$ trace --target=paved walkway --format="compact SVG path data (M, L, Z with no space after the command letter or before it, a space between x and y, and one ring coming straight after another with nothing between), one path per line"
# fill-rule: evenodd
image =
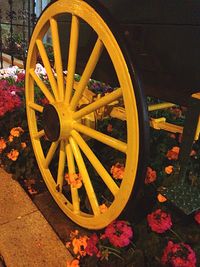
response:
M70 254L41 213L23 190L19 184L15 181L4 171L0 167L0 255L2 255L5 261L7 267L66 267L66 261L72 259Z

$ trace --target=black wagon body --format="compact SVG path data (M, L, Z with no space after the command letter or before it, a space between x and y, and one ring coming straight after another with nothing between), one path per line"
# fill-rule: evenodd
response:
M168 1L162 0L138 0L110 1L100 0L120 24L122 32L127 40L129 46L131 57L132 57L142 81L146 94L159 97L162 99L182 104L187 105L189 96L193 93L199 91L200 85L200 66L199 62L200 56L200 51L199 47L200 41L200 2L196 0L191 1L185 0Z

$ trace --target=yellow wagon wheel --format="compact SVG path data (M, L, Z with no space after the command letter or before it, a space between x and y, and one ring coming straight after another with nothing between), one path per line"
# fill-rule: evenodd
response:
M131 205L130 200L132 198L136 183L136 177L141 169L145 170L145 132L146 122L145 105L142 100L142 94L136 78L130 66L128 58L125 59L126 51L122 52L117 34L111 31L112 26L108 22L109 18L102 14L102 7L92 1L72 0L59 0L54 2L43 12L36 25L30 42L26 66L26 107L30 134L34 151L41 173L50 192L57 203L65 214L78 224L89 229L101 229L117 218L126 207ZM110 93L102 94L100 98L95 96L88 104L81 105L82 98L104 50L107 54L109 59L112 63L117 79L117 84ZM95 122L85 123L86 119L94 118L101 109L114 105L116 103L125 110L126 121L116 123L120 128L106 131L104 127L94 127ZM79 49L79 40L81 33L81 28L84 24L95 33L96 39L87 61L79 80L75 79L77 72L76 68ZM69 54L67 66L63 66L62 59L63 55L62 42L62 35L59 30L59 22L62 15L67 16L68 24L70 23L69 45L64 52ZM43 79L38 75L36 66L39 57L47 73L47 80ZM52 40L53 57L50 61L45 43L52 42L48 40ZM106 120L113 121L108 112ZM122 138L120 135L122 128L124 133ZM106 204L106 209L102 210L102 205ZM40 98L46 99L46 105ZM111 171L112 164L116 166ZM115 159L107 155L114 155ZM120 164L115 165L119 160ZM121 170L121 174L116 172Z

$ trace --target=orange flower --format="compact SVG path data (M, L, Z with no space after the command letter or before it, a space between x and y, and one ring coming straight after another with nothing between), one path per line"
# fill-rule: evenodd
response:
M158 201L162 203L167 201L167 197L166 199L162 194L159 193L157 196Z
M15 137L19 137L21 133L25 132L24 131L21 127L15 127L11 129L10 134Z
M86 251L85 250L87 246L87 242L89 238L85 235L86 236L81 236L80 238L76 238L76 237L72 240L73 250L74 254L77 255L78 253L82 256L85 256L86 255Z
M2 138L0 138L0 154L6 147L6 143L4 139Z
M27 146L25 142L23 142L22 141L21 146L23 149L27 147L25 146Z
M108 209L108 207L104 204L103 204L99 206L100 210L101 213L105 213Z
M178 146L176 146L174 147L166 153L168 154L166 155L169 160L177 160L178 158L179 153L180 149Z
M7 157L13 161L16 161L19 155L19 152L17 150L13 149L7 154Z
M166 167L165 166L165 171L167 174L171 174L173 171L173 167L174 166L170 165Z
M118 179L123 179L125 168L123 164L117 163L116 164L112 166L110 171L113 177L113 178Z
M79 232L76 228L76 230L70 232L70 238L71 240L79 234Z
M9 142L13 142L14 137L11 135L8 137Z
M149 184L155 181L157 177L156 171L151 168L152 167L147 167L147 171L145 180L145 184Z
M75 188L80 188L82 185L82 179L80 174L75 174L77 173L71 174L66 173L65 176L65 178L69 185L73 185L71 186Z
M79 260L77 259L73 259L71 262L67 261L67 263L66 267L80 267L79 262Z

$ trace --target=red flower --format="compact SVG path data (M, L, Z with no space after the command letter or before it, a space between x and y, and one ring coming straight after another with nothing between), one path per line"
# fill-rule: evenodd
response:
M40 99L40 103L43 105L45 105L49 104L49 100L45 97Z
M145 184L149 184L155 181L157 177L156 171L154 171L151 167L147 167L147 170L145 180Z
M152 212L152 213L147 215L147 220L150 227L152 231L156 232L157 233L163 233L171 228L172 224L171 218L170 214L168 214L160 209L155 210L157 211Z
M9 86L9 84L8 83L4 83L0 82L0 117L4 115L6 112L11 111L20 106L21 105L21 101L20 97L16 94L17 91L16 86ZM5 85L7 86L7 88L1 87Z
M104 238L108 238L111 244L117 247L124 247L129 245L131 237L132 239L133 233L132 228L128 225L126 221L121 220L119 221L115 221L106 227L105 232Z
M194 217L197 223L200 224L200 210L196 212Z
M25 73L21 72L17 74L17 82L21 82L25 80Z
M97 235L96 234L95 232L94 234L90 236L89 240L87 241L87 245L85 250L88 255L93 256L94 254L97 255L98 258L100 256L100 252L96 245L97 245L97 244L99 240Z
M196 257L195 253L190 246L184 243L178 243L176 244L171 241L169 241L168 244L164 250L163 255L161 261L163 265L165 265L175 267L195 267L196 265Z

